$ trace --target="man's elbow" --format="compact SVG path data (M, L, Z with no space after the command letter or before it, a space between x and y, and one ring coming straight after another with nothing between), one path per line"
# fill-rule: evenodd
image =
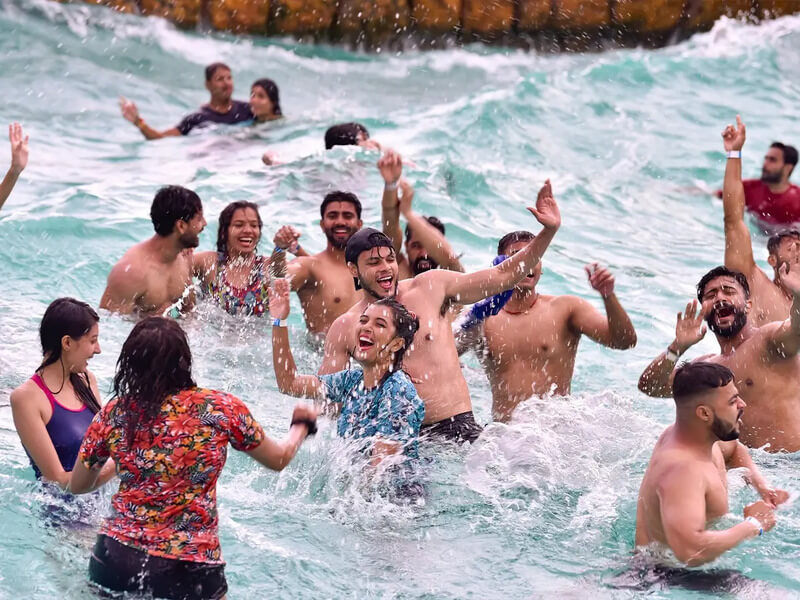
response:
M622 337L618 340L618 344L614 349L625 350L631 349L636 346L638 339L636 334L634 330L629 330L624 333Z

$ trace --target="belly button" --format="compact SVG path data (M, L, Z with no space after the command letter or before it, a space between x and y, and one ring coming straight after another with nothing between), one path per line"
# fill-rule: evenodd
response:
M431 333L427 333L425 337L426 341L432 341L433 339L433 337Z
M335 297L334 299L334 303L338 303L337 304L341 302L341 301L340 297Z

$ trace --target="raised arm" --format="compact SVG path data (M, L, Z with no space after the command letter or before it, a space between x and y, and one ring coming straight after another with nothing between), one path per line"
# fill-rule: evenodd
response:
M270 267L273 277L281 278L285 277L287 272L286 253L298 248L298 240L301 234L293 226L283 226L278 229L273 240L274 248L270 260Z
M744 219L745 209L745 196L741 173L741 159L728 157L726 163L726 167L722 194L723 200L725 240L725 266L733 270L739 271L749 277L757 267L753 255L751 236ZM727 152L740 152L745 142L746 136L746 128L737 114L737 128L729 125L722 134L724 147Z
M790 269L789 263L782 263L778 270L783 287L792 294L792 305L789 312L789 318L776 327L767 326L763 328L767 333L768 337L767 347L772 358L789 359L796 357L800 351L800 264L795 263Z
M28 146L29 136L23 136L23 132L20 124L15 122L9 126L9 137L11 148L11 164L5 176L0 184L0 209L1 209L14 187L20 175L27 165L28 159Z
M171 128L163 131L159 131L151 127L140 117L137 106L134 102L121 96L119 102L123 117L127 120L135 125L146 139L151 140L167 137L180 136L181 134L180 130L176 127Z
M322 399L323 395L323 385L316 375L298 375L295 362L289 345L288 329L283 323L273 325L272 337L273 361L278 387L282 393L298 397L304 397ZM277 322L285 321L289 314L289 282L284 279L276 279L269 291L270 316Z
M676 337L666 350L653 360L646 368L640 377L638 385L638 389L649 396L666 398L672 396L672 376L679 357L685 353L690 347L702 340L708 330L703 323L703 316L698 311L698 304L695 300L687 304L684 314L677 312Z
M385 184L381 203L382 209L382 223L383 233L392 240L395 253L399 256L402 250L403 237L399 219L400 215L398 196L398 187L402 174L402 160L400 155L391 150L387 151L376 164Z
M614 278L610 271L594 263L585 268L592 288L599 292L604 301L606 316L602 315L587 302L577 299L570 319L570 324L573 329L582 335L586 335L596 342L608 347L616 349L629 349L636 345L637 339L634 327L628 315L622 306L614 292Z
M539 234L524 248L495 267L467 274L437 270L428 272L414 279L422 285L429 285L433 292L437 284L443 285L444 299L448 298L462 304L472 304L486 298L512 288L530 272L541 259L561 224L560 213L548 180L538 193L536 207L527 207L543 227Z
M403 195L399 198L399 208L400 212L407 222L407 226L413 231L414 235L428 254L428 256L442 268L448 270L460 272L464 270L455 252L441 231L429 223L427 219L413 211L412 207L414 192L413 188L407 181L403 180L399 183Z
M693 469L684 467L674 467L665 473L658 486L658 494L662 524L668 545L678 559L690 566L697 566L712 561L727 551L735 547L743 541L759 535L760 527L752 522L746 520L728 529L712 531L707 530L705 488L702 475ZM770 510L759 512L760 521L765 530L771 529L775 523L774 516Z

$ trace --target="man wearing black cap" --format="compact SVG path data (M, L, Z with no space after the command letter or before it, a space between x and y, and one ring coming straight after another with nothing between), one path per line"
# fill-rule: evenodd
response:
M367 306L381 298L394 296L419 318L420 324L415 340L403 361L403 367L410 376L426 406L425 427L430 434L458 441L474 441L482 429L475 423L467 385L462 373L447 310L452 303L471 304L511 288L535 268L561 223L559 211L548 180L539 192L535 207L527 208L545 228L524 249L496 267L468 274L442 270L431 270L398 284L398 266L391 240L376 229L366 228L351 237L345 251L345 259L352 275L364 290L363 298L333 323L326 336L324 360L319 374L332 373L346 368L351 354L356 345L356 323Z

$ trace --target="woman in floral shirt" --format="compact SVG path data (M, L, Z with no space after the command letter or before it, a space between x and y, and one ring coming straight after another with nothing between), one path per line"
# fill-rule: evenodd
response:
M74 493L84 493L96 488L100 468L111 457L115 462L120 481L119 491L112 498L112 514L103 522L90 562L90 580L113 591L134 591L170 599L223 599L227 589L217 530L216 482L226 460L228 443L273 470L281 470L291 461L306 436L315 430L316 411L308 407L296 406L288 439L279 443L268 438L242 401L226 393L197 387L191 375L191 353L184 332L174 321L153 316L136 324L122 348L114 381L115 397L95 416L85 436L68 488Z

